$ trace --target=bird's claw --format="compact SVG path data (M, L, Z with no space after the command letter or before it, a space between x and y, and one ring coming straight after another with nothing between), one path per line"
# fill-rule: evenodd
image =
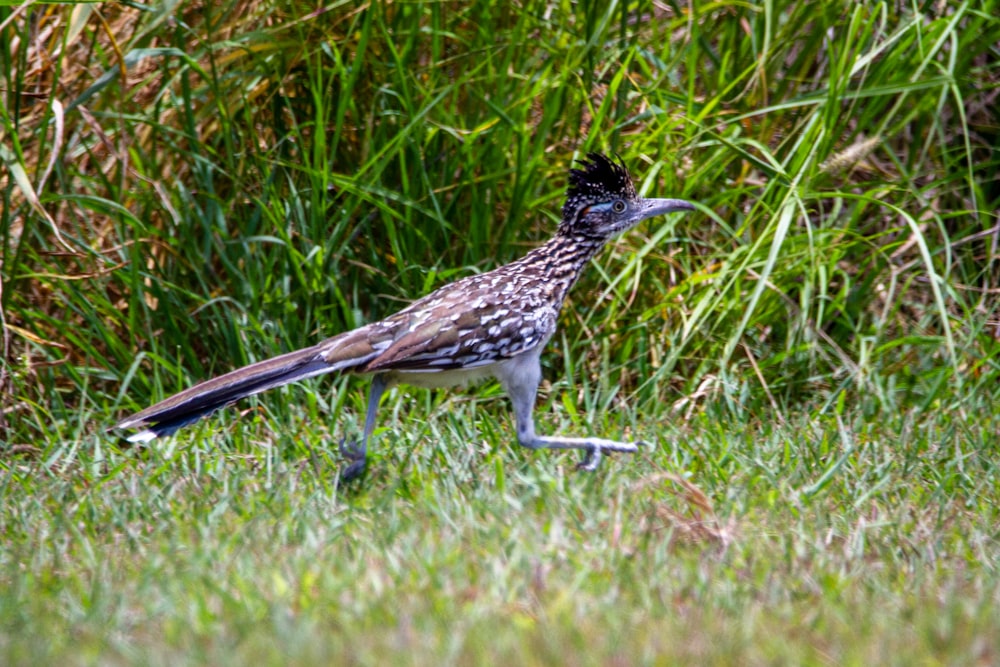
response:
M593 472L598 468L601 462L603 453L601 448L599 446L595 446L585 451L585 454L582 460L577 464L576 468L578 471Z
M634 443L620 443L612 441L607 441L603 444L593 444L584 450L584 458L577 464L576 469L580 471L593 472L599 467L605 452L635 453L639 451L639 447L650 445L642 440Z
M348 442L346 438L341 441L339 449L342 456L347 460L348 464L342 470L340 474L341 480L345 482L351 482L356 480L363 476L366 470L367 461L365 444L354 441Z

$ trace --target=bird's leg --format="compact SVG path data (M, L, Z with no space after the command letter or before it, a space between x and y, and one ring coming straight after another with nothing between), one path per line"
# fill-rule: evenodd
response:
M363 435L360 443L356 441L349 444L342 442L340 448L341 454L350 462L341 473L341 479L345 481L352 481L362 476L366 468L367 445L375 426L377 410L382 396L388 386L388 382L383 374L376 374L372 379L369 391Z
M634 453L638 451L637 443L623 442L594 437L577 437L543 436L536 434L533 421L533 410L541 373L536 355L534 359L526 358L526 363L519 364L510 372L505 372L500 375L501 381L512 403L518 440L521 445L531 449L579 449L585 452L584 458L577 466L578 470L592 471L597 469L605 452L619 452Z

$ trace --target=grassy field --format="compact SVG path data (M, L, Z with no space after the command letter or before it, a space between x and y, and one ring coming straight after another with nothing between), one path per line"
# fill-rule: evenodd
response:
M44 4L0 7L0 279L3 334L0 379L0 659L3 664L1000 664L1000 179L1000 9L995 2L889 3L480 3L226 1L219 3ZM126 447L108 428L120 417L204 378L385 316L437 285L517 258L555 230L569 166L590 149L621 154L643 194L697 200L699 212L644 223L597 258L573 293L547 352L537 414L541 432L640 438L651 445L638 456L609 458L595 474L575 473L575 455L518 449L505 397L492 383L467 391L392 390L382 404L370 471L362 485L341 485L339 442L360 432L366 383L353 377L313 380L252 399L146 448Z

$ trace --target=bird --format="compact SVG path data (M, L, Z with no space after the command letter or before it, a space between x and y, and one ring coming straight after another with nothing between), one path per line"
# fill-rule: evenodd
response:
M634 453L642 443L618 441L603 438L543 435L536 432L533 412L541 376L540 354L555 332L563 303L589 261L611 240L646 219L674 212L697 210L691 202L679 199L640 197L623 161L592 151L569 170L567 190L557 230L549 240L518 259L487 272L466 276L435 290L388 317L336 335L310 347L254 363L200 383L119 421L113 429L144 429L127 437L132 443L146 443L158 437L172 435L181 428L243 398L293 382L328 373L371 375L363 432L358 442L339 444L347 463L340 479L355 480L366 471L368 445L375 427L378 406L386 390L397 384L431 388L464 385L492 377L497 379L511 402L517 443L529 449L582 450L579 470L596 471L605 452Z

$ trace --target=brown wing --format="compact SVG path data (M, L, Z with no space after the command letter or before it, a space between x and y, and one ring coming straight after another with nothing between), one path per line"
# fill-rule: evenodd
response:
M395 370L424 370L429 372L479 367L497 362L544 343L554 330L557 314L546 299L525 294L523 282L516 276L483 274L464 279L434 292L380 323L393 331L391 342L359 371L368 372Z

